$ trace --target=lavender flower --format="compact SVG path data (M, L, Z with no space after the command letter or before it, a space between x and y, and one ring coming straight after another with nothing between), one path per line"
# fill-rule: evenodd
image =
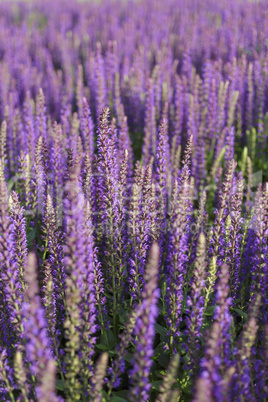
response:
M67 386L70 398L77 398L80 394L81 386L78 375L84 364L88 366L86 372L90 367L90 360L92 355L91 344L95 340L86 339L81 339L82 333L86 337L90 337L95 330L95 314L94 273L92 259L92 250L85 240L86 230L85 209L84 197L78 181L79 169L79 165L75 164L70 173L70 178L66 187L67 195L66 204L66 221L67 241L65 253L66 281L66 289L65 293L66 307L66 317L64 325L67 340L65 361L66 363L66 377L68 381ZM80 359L80 350L81 346L83 351L82 362ZM86 359L85 350L89 355ZM85 378L86 389L88 385Z
M23 356L21 351L17 350L15 355L14 362L14 376L17 388L21 391L23 398L24 401L27 402L29 401L28 397L30 388L29 384L27 381L27 375L24 361L23 360Z
M36 164L35 171L36 169L37 195L37 200L38 210L39 212L43 212L43 207L45 198L47 182L46 179L46 162L44 152L44 140L42 136L40 136L37 143L36 148L35 158L36 160Z
M233 160L228 163L226 172L225 176L225 180L222 185L221 193L219 195L219 207L215 211L215 219L213 232L213 236L211 242L211 252L212 258L216 258L215 263L219 262L221 264L224 255L225 243L225 221L228 214L228 202L227 204L228 197L233 181L234 170L236 164Z
M243 195L243 181L241 177L237 179L236 184L231 196L230 205L231 212L230 217L229 240L226 246L226 263L230 264L231 284L231 292L234 298L235 298L234 294L236 293L239 285L239 279L240 271L239 273L240 261L240 241L242 236L241 233L241 207Z
M234 127L231 127L231 128L227 130L226 137L226 145L225 160L228 162L234 159Z
M82 109L81 128L81 132L83 143L85 153L92 159L94 148L93 144L94 136L94 125L92 120L90 110L86 99L84 96L82 103Z
M178 390L174 391L172 391L173 384L174 386L176 382L176 376L178 369L180 358L181 357L177 354L176 354L171 361L169 365L168 370L163 380L163 382L160 387L160 394L156 401L159 402L177 401L177 400L179 396L179 392Z
M55 373L55 363L52 356L47 330L47 325L39 294L36 266L36 256L31 252L28 257L28 262L26 270L26 278L28 285L25 291L25 301L22 306L23 322L23 336L26 342L25 346L26 354L26 358L30 365L29 369L34 379L36 396L39 396L47 400L51 397L54 402L58 400L55 393L55 389L53 384ZM48 377L51 381L48 386L47 379Z
M129 400L133 401L138 399L147 400L149 396L150 386L149 380L150 368L152 363L154 330L154 326L157 315L158 314L157 303L159 295L159 290L157 287L157 278L159 258L159 249L156 243L154 243L151 249L145 274L145 280L146 284L142 296L142 302L139 309L139 316L136 323L134 333L137 338L135 342L135 351L134 355L133 368L131 371L131 387L129 396Z
M36 117L35 124L36 136L39 140L39 138L43 138L45 141L47 137L47 129L46 114L45 99L44 94L42 89L40 87L39 91L36 104Z
M93 400L125 398L132 400L163 400L192 399L196 401L267 400L267 329L268 283L267 279L268 191L267 177L268 97L267 14L264 0L248 2L233 0L210 1L178 0L117 1L116 6L110 1L76 3L70 0L66 2L35 2L29 7L22 3L0 2L0 361L0 399L4 401ZM36 256L36 265L27 264L28 250Z
M240 337L238 345L235 351L236 361L236 372L233 378L233 386L232 395L235 399L239 401L246 397L249 400L254 398L250 389L251 388L250 373L250 358L252 354L252 349L254 345L258 329L257 321L257 317L261 299L260 295L257 295L252 305L248 322L245 326L243 331Z
M147 165L154 153L156 149L156 125L155 114L154 97L154 93L153 84L150 78L147 83L146 105L145 114L145 130L144 137L143 154L143 158L145 166Z
M111 289L113 296L112 300L113 312L113 323L115 333L116 331L116 324L118 312L118 308L122 290L121 284L125 275L125 262L123 256L123 251L125 246L124 241L124 236L122 232L122 227L124 216L122 205L122 200L119 201L118 196L123 194L119 192L121 186L120 181L118 163L116 156L117 136L116 130L109 127L108 120L109 112L109 108L104 108L100 118L97 143L99 151L98 170L98 184L100 188L99 199L99 204L101 211L101 222L102 230L104 230L103 239L107 246L103 253L107 256L106 261L106 286ZM112 279L110 286L110 276Z
M101 393L103 386L104 382L104 378L106 373L108 361L108 353L104 352L99 358L96 364L95 372L94 377L92 381L93 383L93 389L91 395L94 401L99 402L103 401L102 400L102 393Z
M204 308L204 298L202 290L204 287L205 280L206 262L206 239L202 231L198 239L197 254L195 264L194 276L193 281L191 287L191 295L187 299L187 303L189 318L188 316L186 320L187 326L188 343L190 359L190 367L193 371L193 373L196 373L200 350L201 347L200 342L202 335L202 328Z
M208 381L211 392L212 397L223 401L228 400L230 389L230 381L234 372L234 368L231 363L230 346L230 336L231 316L229 311L229 307L231 303L231 299L228 297L229 291L228 283L229 279L228 267L225 263L221 268L220 281L218 285L216 299L217 305L215 311L215 320L212 326L207 344L204 358L201 361L202 372L201 377L204 381Z
M10 213L13 224L13 237L15 244L15 258L19 272L19 282L21 283L22 289L25 289L25 281L24 274L27 263L27 250L26 227L26 220L24 216L24 209L20 205L19 201L18 196L15 192L12 192L10 199L11 212Z
M8 395L11 401L15 402L15 398L13 393L14 387L14 382L12 374L12 371L9 366L7 356L7 351L3 348L0 352L0 390L1 394L5 399L4 395Z
M183 290L184 280L186 276L186 268L188 257L188 244L189 232L188 228L189 220L189 206L188 202L189 196L189 183L184 180L188 168L186 164L182 174L182 181L179 194L177 192L177 181L175 182L174 193L173 192L174 205L171 217L171 225L169 231L168 260L167 261L167 296L166 298L168 311L167 322L169 329L169 339L170 347L176 351L176 347L177 339L180 334L180 330L179 330L181 318L183 297L184 299Z
M133 312L128 319L126 327L124 331L120 337L120 342L117 348L118 354L113 362L112 366L110 369L111 378L108 384L109 389L109 393L111 393L112 389L119 387L121 382L120 375L124 373L125 369L126 369L125 358L129 344L132 339L134 329L136 325L136 321L139 316L141 309L140 304L136 306Z
M0 136L0 157L3 168L4 167L6 162L6 136L7 126L6 121L3 121L1 125Z
M3 328L3 338L4 342L10 345L14 342L13 324L16 330L16 335L19 336L21 332L21 306L23 298L22 287L19 277L19 272L15 254L14 227L8 212L8 207L7 190L5 182L0 177L0 229L2 233L0 241L0 254L1 296L1 308L0 315L1 325Z
M51 195L47 193L43 222L44 220L43 230L44 234L45 246L43 257L44 260L47 252L49 253L48 262L50 266L51 274L51 286L54 288L53 295L55 291L55 298L57 319L60 324L63 320L64 297L65 281L66 273L64 267L63 247L62 242L62 235L60 230L57 226L56 218L52 200Z
M157 223L158 227L157 229L158 233L158 237L160 241L160 245L161 247L164 240L165 230L165 218L167 211L167 181L169 154L169 147L167 135L167 122L164 120L160 125L159 133L159 137L157 150L155 163L156 165L156 174L157 186L156 190L157 204Z

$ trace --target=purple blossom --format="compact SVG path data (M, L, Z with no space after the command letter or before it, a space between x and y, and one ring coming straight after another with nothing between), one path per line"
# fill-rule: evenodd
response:
M158 314L157 302L160 294L157 284L157 278L159 259L159 250L158 246L155 242L151 249L145 274L145 287L142 296L142 300L138 312L138 316L133 334L138 338L135 342L135 349L133 363L133 367L131 371L131 386L129 399L135 401L137 398L147 400L151 386L149 380L150 368L152 364L154 332L154 327L156 318Z
M36 265L36 256L31 252L28 257L28 262L26 270L26 278L28 285L27 289L25 291L25 301L22 306L23 324L23 336L26 341L25 348L27 361L30 366L30 372L37 381L35 391L37 395L46 395L47 399L49 394L53 401L58 400L55 393L55 389L53 385L55 373L55 363L52 356L47 330L47 324L45 318L44 310L41 304L38 287ZM48 387L47 378L51 379L50 385Z
M0 400L23 401L89 400L116 399L169 401L187 398L195 401L264 400L268 398L267 262L268 209L267 160L268 84L267 9L265 0L246 2L237 0L205 1L168 0L79 2L52 1L14 4L0 2L0 376Z
M229 278L228 266L224 263L221 269L219 282L216 295L216 306L214 316L214 320L207 343L204 356L201 362L202 371L201 374L201 378L209 382L209 386L211 390L211 395L221 401L227 400L230 390L230 382L235 370L231 361L230 334L230 330L232 318L230 314L229 309L231 303L231 299L229 296L229 288L228 284Z

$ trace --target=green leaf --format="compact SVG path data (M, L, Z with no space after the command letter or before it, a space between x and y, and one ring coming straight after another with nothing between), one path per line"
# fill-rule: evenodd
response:
M114 335L112 331L110 330L106 330L104 334L101 334L100 339L100 344L104 345L109 349L106 349L106 350L114 348L116 344L116 340Z
M113 350L109 350L109 356L117 356L118 355L118 351Z
M161 380L157 380L155 381L154 381L151 383L153 391L154 390L159 391L159 388L163 381Z
M111 396L113 397L109 400L112 402L124 402L127 400L124 398L122 398L118 396Z
M247 321L247 314L241 310L237 308L232 309L237 312L241 317Z
M119 397L125 400L127 400L128 396L128 392L129 394L128 390L119 390L121 391L113 392L113 396Z
M128 313L127 311L122 309L119 314L119 322L125 327L128 321Z
M158 359L161 353L163 352L164 344L163 342L162 342L158 344L154 351L154 359Z
M98 349L106 351L110 349L109 348L107 345L103 344L96 344L96 346Z
M110 400L107 393L103 390L101 391L102 397L102 402L106 402Z
M154 371L154 375L155 375L159 378L163 379L163 378L166 374L166 370L161 369L163 370L156 370Z
M169 364L170 358L170 356L169 355L165 353L161 353L159 357L158 362L161 367L167 368Z
M155 325L155 329L156 333L160 334L162 336L166 336L167 332L167 329L160 325L161 324L156 323Z
M57 380L56 383L56 389L61 390L59 391L64 391L65 387L64 381L62 380Z
M37 230L36 227L32 229L27 233L27 240L28 242L32 242L35 238Z
M208 306L205 313L203 313L207 316L212 316L214 313L216 306L216 305L212 306Z
M131 353L127 353L125 357L125 361L129 363L131 363L133 358L133 355Z

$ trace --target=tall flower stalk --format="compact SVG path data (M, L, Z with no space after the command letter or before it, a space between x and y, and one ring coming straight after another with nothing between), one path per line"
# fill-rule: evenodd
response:
M26 278L28 286L25 291L25 301L22 306L23 322L23 336L25 340L25 344L26 358L29 365L29 370L31 374L34 387L33 394L39 399L58 401L58 399L55 393L55 372L56 368L52 353L48 336L44 310L42 306L39 291L37 277L37 262L34 254L30 253L28 257L28 262L26 270ZM47 381L48 377L50 379L49 384Z
M129 394L130 402L138 399L147 400L149 396L149 392L151 387L149 381L150 368L152 364L154 333L154 327L157 315L158 314L157 303L160 293L157 284L158 280L159 248L155 242L151 248L145 274L145 287L142 296L142 301L139 310L139 314L134 331L136 338L135 345L135 349L133 361L133 367L131 371L131 386Z

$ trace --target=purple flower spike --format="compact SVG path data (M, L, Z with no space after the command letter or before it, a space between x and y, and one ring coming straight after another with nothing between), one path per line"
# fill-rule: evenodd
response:
M44 251L49 253L48 262L49 263L53 282L53 294L55 291L55 297L57 320L61 325L63 321L64 296L65 282L66 273L64 269L63 244L62 234L58 226L57 226L55 210L54 209L51 195L47 194L44 211L43 224L44 239L48 248Z
M201 361L202 372L201 374L202 382L207 381L211 390L211 394L215 400L222 401L226 401L230 400L230 383L235 370L231 361L230 334L230 330L232 319L229 310L231 303L231 298L227 296L229 295L229 270L227 265L223 264L221 269L219 282L216 297L216 306L214 316L214 320L207 343L204 357Z
M19 272L19 282L21 283L22 289L25 289L25 277L24 279L26 264L27 266L27 250L26 227L26 220L24 216L24 208L20 206L19 198L17 193L12 192L10 199L10 206L11 210L10 213L13 224L13 236L15 244L15 257L17 265Z
M253 394L254 392L251 388L251 367L250 360L251 362L255 350L254 345L258 329L257 318L260 306L261 301L261 297L258 293L252 303L249 314L249 319L244 328L240 337L237 347L234 351L236 363L236 372L233 378L232 389L232 397L237 399L238 401L242 401L241 395L248 400L253 400Z
M192 369L193 373L196 373L198 366L199 355L201 347L200 342L202 338L202 328L204 308L204 297L202 293L202 288L203 290L205 282L206 260L206 240L205 235L201 233L198 240L197 253L195 264L194 276L193 281L191 287L192 288L191 293L187 300L188 313L189 315L186 320L187 324L187 330L186 332L188 336L190 360L190 369Z
M35 255L31 252L28 257L28 262L26 270L26 278L28 285L25 291L25 301L22 306L23 322L23 337L26 342L25 346L26 354L26 358L30 365L29 369L31 373L37 381L37 384L35 389L36 395L41 395L48 400L50 396L54 402L58 400L55 393L55 363L52 357L52 353L50 348L50 344L47 331L47 324L44 312L39 294L37 278L37 264ZM47 383L47 378L50 378L50 384Z
M156 150L156 121L155 114L154 95L154 91L152 79L149 79L147 83L146 105L145 114L145 128L143 150L142 149L144 165L146 166L149 162L151 158L154 154Z
M92 160L94 149L94 126L89 107L86 98L84 97L82 101L81 126L81 134L83 143L84 151L89 157L92 162Z
M136 349L135 350L133 364L133 368L130 373L131 385L129 396L130 401L144 400L144 401L148 399L151 386L149 380L150 368L152 364L154 334L154 327L158 311L157 304L160 293L159 289L157 288L158 276L159 252L158 244L154 243L151 248L145 274L145 287L142 296L142 301L139 310L139 315L134 332L136 337L135 344Z
M167 307L167 319L169 342L170 347L176 352L176 345L178 338L180 335L180 326L182 310L182 304L184 296L183 288L186 277L186 270L188 258L189 219L189 182L182 182L179 194L178 191L178 183L176 180L173 193L174 207L172 207L169 232L169 238L166 274L167 274L167 293L166 297ZM187 171L187 165L185 167Z
M219 207L215 211L215 218L213 230L213 236L211 240L211 252L212 256L216 258L218 263L221 264L223 260L223 258L225 251L225 222L229 211L228 206L229 194L230 194L233 182L234 172L236 166L236 162L232 159L227 165L225 176L225 179L222 185L221 191L219 195Z
M156 170L156 182L157 216L157 225L158 239L160 243L160 247L161 249L164 239L166 226L165 228L166 223L165 219L167 211L167 178L169 171L169 148L167 132L167 121L164 119L160 125L159 132L159 136L155 162Z
M105 375L107 370L107 366L109 357L107 352L103 352L96 363L94 372L94 376L92 380L93 387L92 388L91 395L90 395L93 400L97 402L101 402L102 400L102 391L105 380Z
M0 178L0 230L2 234L0 238L0 296L1 300L0 315L0 325L3 326L3 337L4 341L11 345L14 340L14 336L13 329L15 329L16 335L20 337L21 329L21 306L23 298L22 288L22 284L20 280L18 265L16 258L16 253L18 244L16 244L15 228L9 215L6 183ZM24 249L25 244L22 244L22 251L26 251ZM21 234L23 236L23 230ZM17 235L21 235L18 232Z
M1 348L0 351L0 394L3 398L5 396L3 395L8 395L10 401L15 402L15 397L13 393L14 387L14 381L12 373L12 369L9 366L7 355L7 351L6 350Z

